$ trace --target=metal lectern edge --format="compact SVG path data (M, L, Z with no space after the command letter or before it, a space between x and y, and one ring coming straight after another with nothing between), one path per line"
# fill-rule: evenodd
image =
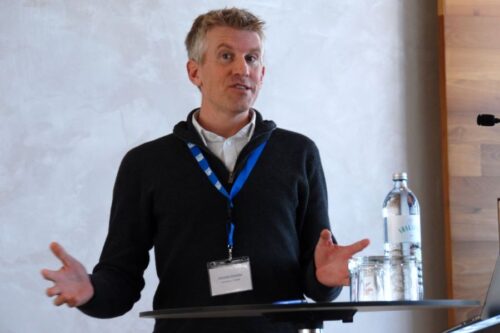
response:
M476 307L480 306L480 302L476 300L423 300L421 301L388 301L366 302L344 302L322 303L288 304L260 304L221 306L199 307L165 309L153 311L141 312L140 317L144 318L167 319L221 318L246 317L256 317L263 316L268 317L308 313L317 318L324 316L326 321L331 316L333 312L346 313L350 311L353 313L360 312L393 311L434 309L461 308Z

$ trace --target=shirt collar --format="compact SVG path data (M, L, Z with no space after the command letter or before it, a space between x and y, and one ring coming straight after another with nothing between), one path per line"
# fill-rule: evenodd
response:
M199 134L204 144L215 142L222 142L229 138L225 138L203 128L199 123L197 119L200 111L198 110L193 114L192 121L193 125ZM240 139L244 139L248 142L251 138L253 134L255 129L256 117L256 112L250 109L251 115L251 121L242 128L234 135L230 137L231 138Z

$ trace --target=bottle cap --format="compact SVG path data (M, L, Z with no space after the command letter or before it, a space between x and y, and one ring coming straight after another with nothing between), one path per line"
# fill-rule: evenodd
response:
M393 174L393 181L409 180L408 179L408 177L406 172L398 172Z

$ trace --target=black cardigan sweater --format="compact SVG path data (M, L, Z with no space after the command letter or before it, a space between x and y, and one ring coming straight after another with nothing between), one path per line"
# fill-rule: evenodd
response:
M233 218L235 224L233 257L248 256L251 262L253 291L211 297L206 263L227 258L226 236L227 200L212 185L191 154L186 143L191 142L197 144L224 187L230 191L229 173L222 162L204 146L191 121L195 109L184 122L177 123L172 134L139 146L128 152L121 163L114 188L108 235L99 261L90 277L95 291L93 298L79 309L85 313L94 317L107 318L121 315L130 310L137 300L144 285L143 273L149 262L149 250L154 247L157 273L159 280L153 303L153 309L219 305L269 303L281 300L300 299L305 295L317 301L330 301L339 295L341 288L326 288L315 279L314 250L321 230L329 227L326 185L318 151L314 143L305 136L277 128L273 121L264 121L258 111L253 137L240 153L235 168L236 175L244 165L250 152L264 140L268 140L266 147L244 186L234 200ZM266 319L249 318L234 320L156 320L155 332L231 332L296 332L290 325L269 323Z

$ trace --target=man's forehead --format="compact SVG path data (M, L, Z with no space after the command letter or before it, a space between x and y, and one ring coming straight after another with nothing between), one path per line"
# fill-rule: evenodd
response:
M207 40L211 46L217 49L225 47L234 49L243 47L258 50L262 49L262 42L258 33L254 31L245 30L232 28L228 27L214 27L207 32Z

